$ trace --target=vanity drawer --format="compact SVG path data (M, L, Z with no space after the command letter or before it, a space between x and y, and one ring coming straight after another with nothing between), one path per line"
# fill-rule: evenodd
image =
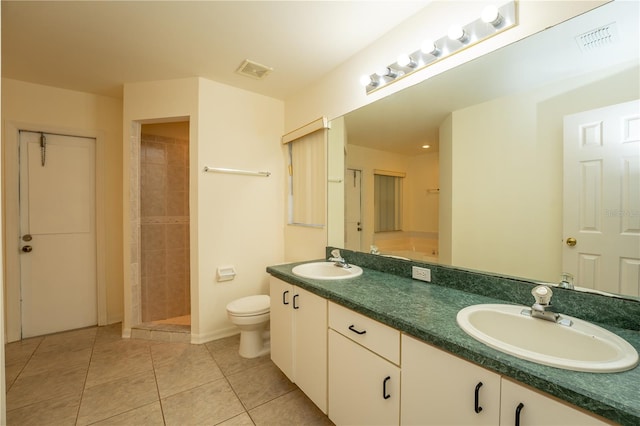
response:
M330 328L367 348L397 365L400 363L400 332L379 322L334 303L330 301L328 322Z

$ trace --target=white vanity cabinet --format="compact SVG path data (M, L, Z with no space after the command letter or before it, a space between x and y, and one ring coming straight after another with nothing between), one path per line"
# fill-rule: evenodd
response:
M513 426L571 426L606 425L599 418L500 376L492 372L407 335L402 335L402 378L401 425L490 425Z
M272 276L270 280L270 296L271 300L270 321L271 359L285 374L293 382L326 414L327 410L327 300L296 286L292 285Z
M500 375L492 372L407 335L402 335L401 425L495 425L499 424L500 408Z
M271 314L271 360L337 425L466 425L525 426L548 425L579 426L612 424L597 416L504 377L381 323L272 276L270 280Z
M336 425L393 425L399 423L400 403L400 370L399 366L400 344L400 332L329 301L329 417Z
M500 426L578 426L601 425L609 424L590 414L580 411L573 407L502 377L501 390L501 403Z

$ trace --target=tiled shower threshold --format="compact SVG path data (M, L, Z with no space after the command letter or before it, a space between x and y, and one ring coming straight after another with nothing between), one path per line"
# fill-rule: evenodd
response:
M136 325L132 327L131 338L170 342L175 342L190 343L191 336L190 315L180 317L143 323Z

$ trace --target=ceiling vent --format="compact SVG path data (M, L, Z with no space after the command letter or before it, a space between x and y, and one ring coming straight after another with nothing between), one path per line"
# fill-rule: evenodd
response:
M613 22L613 23L600 27L583 34L576 37L576 40L580 48L583 52L587 52L595 50L609 47L619 41L619 39L617 23Z
M238 73L245 76L259 80L263 79L273 71L273 68L271 68L247 59L240 66L236 71Z

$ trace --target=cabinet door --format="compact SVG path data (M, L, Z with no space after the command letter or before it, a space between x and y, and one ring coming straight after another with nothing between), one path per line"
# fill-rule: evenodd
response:
M291 303L294 314L294 374L295 382L302 391L326 414L327 410L327 300L298 287L294 287L294 295Z
M400 369L391 363L334 331L329 329L329 417L336 425L394 425L399 423L400 391Z
M518 384L503 378L502 383L502 390L500 424L504 426L510 425L533 426L537 425L546 426L573 426L606 425L607 423L593 416Z
M500 376L409 336L402 335L402 383L401 424L408 425L497 425L499 421L500 407Z
M294 382L293 355L292 337L293 329L293 311L292 306L294 286L274 277L270 277L270 337L271 359L290 380Z

